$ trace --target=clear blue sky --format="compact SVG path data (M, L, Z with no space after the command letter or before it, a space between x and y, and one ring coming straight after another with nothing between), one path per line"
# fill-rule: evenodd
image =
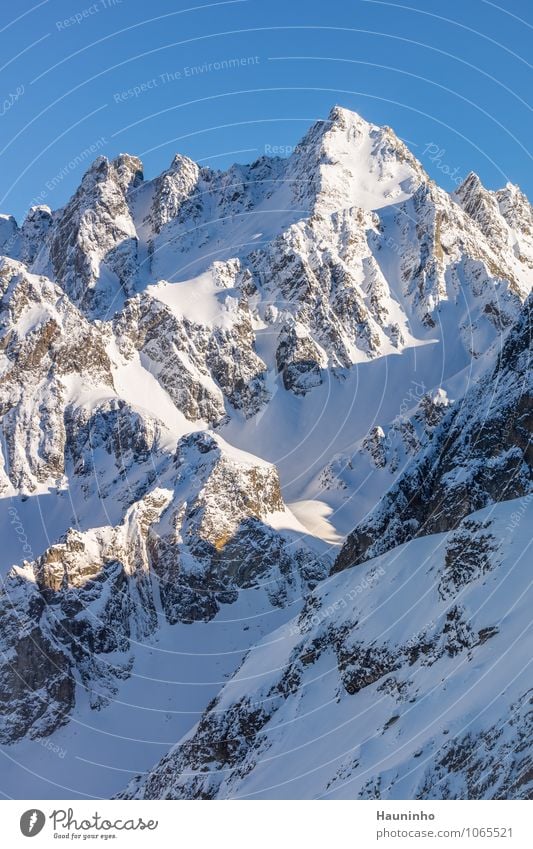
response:
M234 161L250 161L271 146L293 146L313 120L326 116L334 102L354 110L375 123L390 125L407 141L433 177L447 190L473 169L491 189L515 181L533 198L530 145L533 127L531 108L532 77L533 5L530 0L414 0L379 2L372 0L247 0L206 4L198 0L19 0L1 3L0 210L22 218L33 200L58 208L69 198L90 161L82 151L95 144L95 151L111 157L124 150L142 157L147 178L163 170L177 151L222 169Z

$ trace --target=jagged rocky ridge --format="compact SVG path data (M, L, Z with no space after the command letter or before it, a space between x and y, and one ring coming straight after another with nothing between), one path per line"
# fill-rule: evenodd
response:
M0 216L0 492L6 504L52 496L58 500L61 528L29 563L18 563L2 582L1 741L52 734L68 720L83 691L95 708L107 704L136 666L135 642L151 639L161 626L210 621L245 591L256 588L275 609L301 604L331 567L314 522L301 523L284 503L279 475L272 463L272 443L279 439L281 484L296 477L285 438L302 424L338 416L334 408L320 407L325 392L350 397L358 370L401 357L408 410L374 423L367 433L325 441L320 469L296 491L304 505L321 498L335 510L340 491L346 515L363 516L385 496L348 538L333 568L336 572L423 534L449 530L471 512L495 501L526 495L530 488L529 306L522 306L531 288L533 249L531 206L516 186L488 192L474 174L451 196L438 187L390 128L377 127L336 106L327 120L314 124L289 159L265 158L218 173L178 154L163 175L144 181L141 160L130 155L97 159L64 209L32 208L20 228L11 216ZM412 398L409 352L429 357L435 341L447 352L438 383L426 385ZM463 398L469 366L486 377ZM367 490L365 505L356 506L360 489Z
M98 158L65 208L53 213L39 206L19 230L9 221L6 253L25 262L29 270L53 279L88 318L106 319L105 328L115 333L121 354L131 357L136 350L147 359L154 375L188 419L219 423L236 408L252 416L268 399L264 373L271 369L282 374L284 387L304 394L321 382L323 368L344 367L406 348L432 333L444 303L456 304L451 336L461 335L466 357L479 355L515 319L521 298L527 295L532 257L530 204L513 187L491 194L472 176L453 198L437 187L392 130L370 125L352 113L336 107L327 121L316 124L288 160L262 158L250 166L235 166L227 172L214 172L178 155L169 170L153 181L143 182L141 162L124 154L112 162ZM257 332L267 327L275 343L266 364L256 351ZM176 289L163 281L195 281Z

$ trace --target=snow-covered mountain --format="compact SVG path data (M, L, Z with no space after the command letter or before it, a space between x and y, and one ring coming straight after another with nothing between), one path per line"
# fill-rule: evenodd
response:
M439 188L393 131L336 106L326 120L313 125L288 159L265 157L220 173L177 154L164 173L148 181L136 156L96 159L65 208L34 207L20 226L10 215L0 216L0 486L4 576L0 604L0 731L14 792L24 797L64 796L60 765L42 762L51 745L71 753L69 796L119 793L130 774L149 769L184 734L183 742L127 793L146 796L311 795L354 793L365 795L430 795L437 779L448 795L524 795L518 744L527 730L526 688L511 687L472 733L472 746L486 745L487 756L445 783L446 768L469 748L459 731L488 694L482 689L457 703L439 772L443 741L431 723L441 680L449 681L449 698L467 691L468 677L508 652L521 621L519 613L506 625L504 606L527 589L519 576L494 603L491 581L501 580L526 534L531 486L531 282L533 270L533 211L515 185L489 192L472 173L452 196ZM348 723L352 742L324 768L327 739ZM398 750L396 736L418 732L425 755L414 769L415 749ZM512 705L517 724L493 746L493 730ZM482 785L481 774L505 755L513 767ZM504 533L512 498L521 533ZM392 723L376 709L368 722L354 719L384 701ZM412 633L391 625L405 617Z

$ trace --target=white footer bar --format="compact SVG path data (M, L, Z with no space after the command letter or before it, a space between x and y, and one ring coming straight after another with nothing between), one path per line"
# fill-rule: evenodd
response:
M69 844L126 847L193 847L201 849L324 849L331 847L338 849L366 849L373 846L424 849L443 847L493 847L525 849L533 846L531 801L446 801L424 802L396 801L197 801L10 801L2 802L2 844L7 847L29 846L44 847Z

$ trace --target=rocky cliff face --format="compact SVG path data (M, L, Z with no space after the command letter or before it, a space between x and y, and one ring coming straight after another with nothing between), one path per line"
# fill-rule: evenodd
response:
M531 375L533 300L529 297L516 324L509 333L495 365L442 420L427 448L413 461L370 516L350 534L334 565L335 572L356 564L417 536L445 531L455 527L468 514L496 501L528 495L531 489L533 458L531 447L531 433L533 421L533 400Z
M123 292L128 293L133 290L138 267L137 235L127 202L128 194L142 179L142 164L137 158L123 155L111 163L104 157L99 157L86 174L78 191L58 216L51 234L49 260L54 277L73 301L90 313L99 314L114 307L113 300Z
M302 612L304 624L313 618L312 639L292 633L276 675L256 700L253 684L230 698L242 679L238 673L192 733L134 793L212 797L252 790L266 731L286 709L298 712L306 671L333 662L333 701L349 713L360 693L381 693L391 711L379 733L392 734L397 711L419 691L410 670L416 666L427 685L449 657L476 657L492 639L497 617L474 623L458 587L482 593L484 574L499 567L498 530L469 514L504 500L526 498L531 488L530 290L533 261L533 210L515 185L490 192L471 174L452 196L437 187L395 132L336 106L327 119L314 124L288 159L266 157L218 172L178 154L163 174L145 181L141 160L128 154L96 160L64 208L33 207L20 227L10 215L0 215L0 493L4 506L32 506L45 533L20 525L31 563L6 543L1 602L0 734L3 742L60 734L86 701L94 708L108 707L135 675L142 645L186 626L196 635L220 627L229 604L238 610L253 596L272 617ZM370 586L385 561L391 594L398 546L409 544L416 567L426 558L425 536L439 551L444 533L447 554L432 565L435 588L417 639L402 632L391 638L366 632L362 607L326 600L330 584L358 594L361 569L325 581L328 574L380 556L364 569ZM519 751L508 741L495 745L496 715L471 737L460 736L442 753L436 737L426 741L435 763L408 792L427 796L450 766L471 793L525 792ZM398 778L375 769L358 794L396 793ZM246 648L252 652L243 669L250 670L267 649L252 645L251 629L243 624L230 676ZM360 753L315 788L300 784L303 794L342 788ZM527 733L526 689L512 693L519 739ZM514 765L482 789L481 771L495 767L500 756ZM484 747L476 770L464 771L461 758L476 745ZM331 546L354 525L340 552ZM215 764L215 779L205 775L205 764ZM80 790L98 796L99 787Z
M2 738L5 743L28 733L31 737L50 733L68 719L74 705L75 684L87 689L92 706L102 708L117 691L118 682L129 675L135 657L131 641L140 641L158 629L157 608L170 624L211 620L223 604L235 602L241 589L262 585L273 606L285 606L313 588L326 574L326 565L300 540L267 525L271 514L285 512L276 471L272 467L247 457L228 454L210 435L199 433L181 439L167 470L159 475L159 484L130 507L119 525L102 527L83 532L72 529L37 560L12 569L4 582L0 608L4 625L2 643L5 649L0 678L3 682L0 703ZM15 712L13 706L15 677L17 681Z
M0 491L29 493L46 484L51 485L64 474L65 439L64 413L68 402L67 383L78 381L88 387L112 386L111 365L105 349L106 336L102 329L89 322L64 295L60 288L45 277L30 274L22 263L3 258L0 267L0 345L2 353L2 373L0 379L0 413L3 423L4 445L3 470L0 482Z
M173 302L172 286L164 282L150 288L150 292L128 300L123 310L114 317L113 328L120 352L129 360L137 350L179 410L191 421L204 420L214 425L219 424L226 418L226 401L232 410L242 410L247 418L257 412L268 398L264 383L266 365L256 354L251 311L244 292L251 275L244 273L239 261L214 263L208 276L205 296L215 298L221 314L210 324L201 314L201 293L190 290L187 294L194 300L200 299L200 303L194 315L187 311L187 305Z
M1 733L4 743L23 736L49 734L68 719L75 702L75 684L87 690L93 707L103 707L117 691L118 682L129 675L135 658L132 643L151 635L158 627L157 610L160 606L168 624L212 620L222 605L236 602L241 589L261 586L273 606L285 606L311 590L327 573L327 560L320 560L300 537L274 530L268 523L272 515L286 513L275 468L239 452L230 452L205 432L183 437L165 468L161 468L157 485L127 509L120 525L99 527L83 532L72 528L33 563L13 568L4 581L2 598L4 655L0 678L4 682L0 699ZM146 432L139 430L130 410L128 433L114 425L113 418L91 423L99 437L109 441L121 437L122 446L114 451L123 463L128 452L146 451ZM83 454L75 467L76 476L92 475ZM77 441L87 444L78 422ZM17 708L12 711L15 677ZM104 442L105 449L113 456L113 448Z
M325 565L301 542L287 534L276 532L269 525L270 517L285 512L276 469L251 458L228 455L213 437L202 433L183 438L178 445L172 467L175 471L173 501L163 516L151 539L152 565L158 578L162 605L169 622L212 619L222 603L234 601L240 589L263 584L272 605L286 604L315 585L325 574Z
M84 534L72 529L61 542L52 546L34 562L13 568L2 584L2 606L5 628L2 633L3 645L8 649L3 656L0 678L3 686L0 700L1 736L3 742L9 742L26 734L32 737L47 735L67 721L75 701L75 688L81 686L87 691L93 708L103 707L117 691L117 682L128 675L131 668L130 638L142 639L157 627L146 544L146 532L168 501L168 493L156 489L127 513L123 524L116 528L98 528ZM13 706L11 689L15 678L17 698ZM20 640L21 629L25 637Z

